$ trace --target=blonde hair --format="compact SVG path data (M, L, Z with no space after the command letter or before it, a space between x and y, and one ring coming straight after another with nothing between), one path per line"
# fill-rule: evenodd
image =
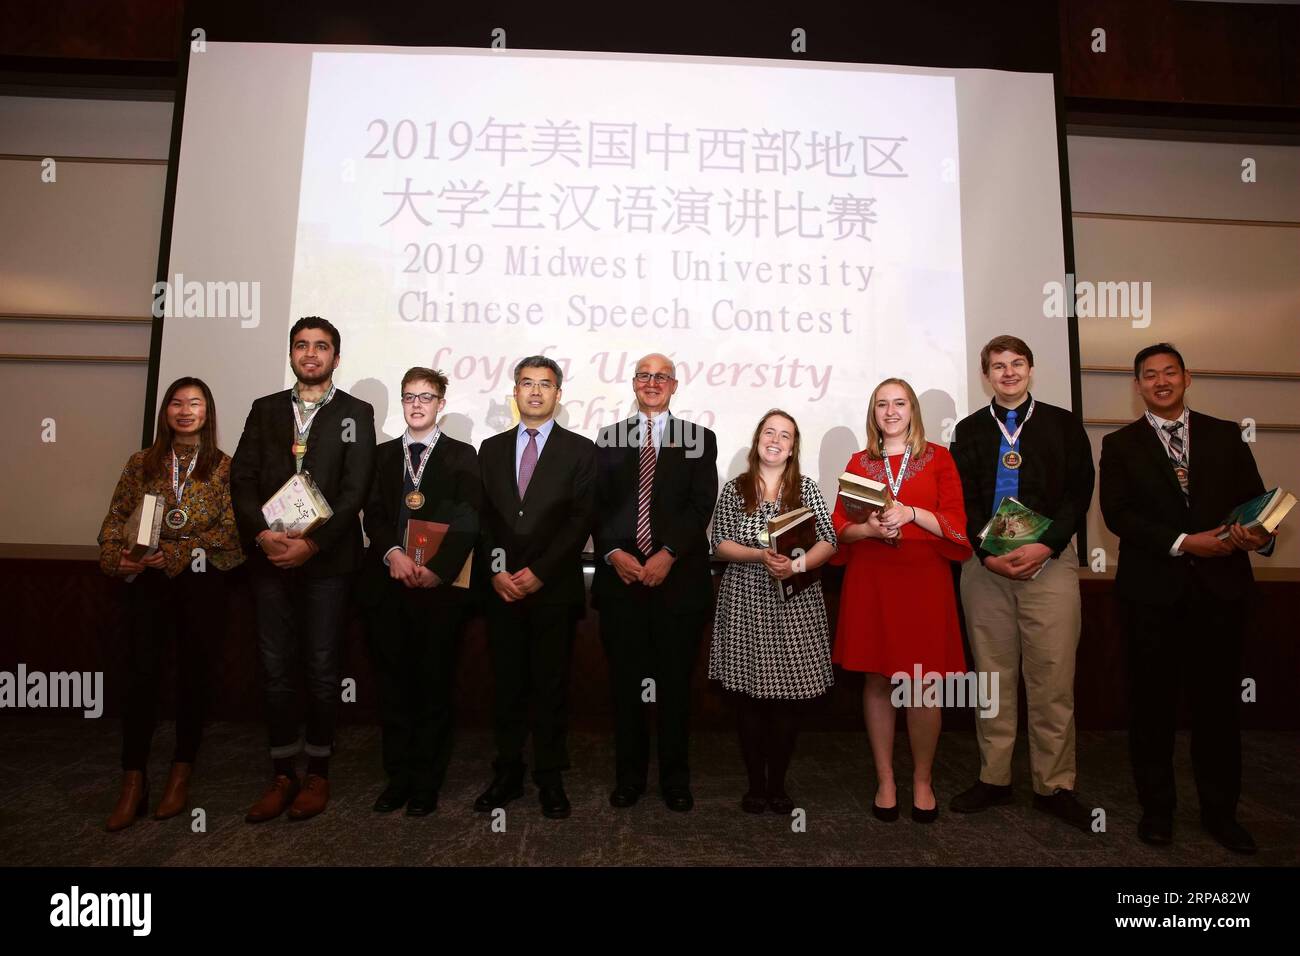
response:
M878 394L884 386L895 385L899 386L904 390L910 405L910 419L907 439L913 456L919 456L924 452L926 445L925 433L918 398L909 383L900 378L888 378L877 384L870 397L867 424L867 444L866 453L869 458L878 459L883 458L883 435L876 419L876 403Z

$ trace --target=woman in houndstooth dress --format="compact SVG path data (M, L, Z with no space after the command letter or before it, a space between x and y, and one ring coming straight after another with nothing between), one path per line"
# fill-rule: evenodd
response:
M775 409L764 416L755 432L746 472L724 484L713 518L713 543L716 554L730 562L724 574L717 601L708 677L719 681L737 700L741 748L750 781L742 805L745 811L789 813L794 804L785 793L785 776L793 750L800 702L822 695L833 683L830 634L821 586L817 581L789 601L781 601L775 581L787 578L797 569L792 561L766 549L765 534L768 520L802 505L814 513L818 543L801 559L809 571L822 565L834 554L836 539L830 514L814 481L799 474L799 427L789 415Z

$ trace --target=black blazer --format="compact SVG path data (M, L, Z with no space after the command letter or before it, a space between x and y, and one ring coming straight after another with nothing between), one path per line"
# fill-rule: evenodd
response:
M1248 596L1254 580L1248 554L1239 550L1222 558L1202 559L1186 554L1174 558L1169 552L1179 534L1212 530L1236 506L1266 491L1254 460L1237 424L1191 411L1189 416L1190 448L1189 469L1190 497L1185 499L1160 438L1144 416L1103 438L1100 466L1100 504L1106 526L1120 538L1116 585L1118 596L1141 604L1170 605L1182 599L1190 589L1201 589L1224 600L1238 600Z
M354 572L362 562L363 546L359 514L370 488L375 452L375 431L372 405L337 389L332 400L317 413L312 425L304 464L335 514L308 537L321 549L298 569L307 577L324 577ZM253 541L256 535L268 527L260 508L296 471L292 448L295 426L289 389L257 399L252 405L231 466L231 494L243 548L254 571L276 571Z
M536 604L586 606L581 554L591 529L595 475L595 448L590 440L555 424L546 440L524 499L519 498L515 474L515 454L518 426L484 440L479 455L483 494L479 544L475 558L475 571L485 586L481 592L489 602L502 603L489 581L497 569L512 573L528 567L544 586L524 601ZM498 553L504 557L504 569L495 560Z
M362 521L370 541L362 592L377 598L392 598L384 590L389 587L406 595L426 595L435 600L464 600L467 590L451 586L477 540L482 493L477 454L472 446L443 433L430 453L419 487L426 500L420 508L405 515L410 518L445 523L451 526L437 552L426 566L444 582L435 589L412 589L392 579L383 558L389 550L403 544L403 500L405 492L404 448L400 437L380 444L376 451L376 466Z
M1096 481L1091 446L1081 421L1068 410L1035 400L1034 412L1022 432L1017 444L1024 456L1019 478L1019 498L1026 506L1051 519L1053 523L1040 541L1051 549L1055 558L1084 526ZM990 555L978 546L978 534L992 516L1002 434L987 405L957 423L950 451L961 478L969 539L981 561Z
M592 589L594 606L624 600L632 590L662 595L663 600L683 609L708 609L712 596L707 529L718 493L716 435L708 428L670 416L656 461L650 510L652 553L667 545L677 557L665 580L655 589L646 589L640 584L626 585L603 557L613 549L622 549L643 561L650 555L642 554L635 542L640 471L638 416L630 419L604 428L596 441L597 475L594 541L596 564Z

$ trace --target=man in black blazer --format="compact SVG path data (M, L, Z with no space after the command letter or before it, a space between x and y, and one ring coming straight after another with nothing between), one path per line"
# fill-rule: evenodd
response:
M475 811L488 812L523 794L523 747L528 734L528 704L533 701L534 777L544 815L555 819L569 816L570 806L560 775L567 766L568 679L575 626L586 606L581 553L591 529L596 452L591 441L561 427L553 418L561 393L563 371L550 357L534 356L522 360L514 369L515 396L520 416L519 426L485 440L479 450L484 502L476 567L489 584L485 597L489 640L495 680L494 726L497 752L492 783L475 801Z
M407 816L424 816L434 811L450 758L452 739L452 689L459 641L470 607L467 586L455 584L475 546L482 489L475 448L441 432L436 422L444 406L448 380L442 372L419 367L408 370L401 383L401 400L407 428L402 436L379 445L374 478L363 516L370 545L361 591L369 625L369 643L379 684L384 768L390 780L372 808L377 812L391 812L406 806ZM408 554L407 524L411 518L447 526L432 556L419 565Z
M300 319L290 331L290 364L298 380L294 387L254 401L231 465L231 495L254 592L273 772L273 783L245 817L250 824L273 819L289 808L290 819L304 819L320 813L329 801L328 766L333 747L340 680L340 659L350 585L364 554L359 515L370 486L375 452L373 407L336 388L331 377L339 362L340 335L330 322L315 316ZM332 517L305 537L269 528L261 507L298 471L309 472L333 511ZM300 655L306 666L308 696L305 741L300 734L301 719L292 675ZM308 757L307 774L300 786L294 759L304 749Z
M1252 837L1235 819L1241 776L1239 714L1241 645L1253 577L1247 551L1272 552L1273 538L1261 530L1222 525L1231 510L1266 490L1237 424L1187 410L1183 396L1192 379L1175 347L1163 342L1138 352L1134 362L1135 386L1147 409L1143 417L1103 438L1100 466L1100 504L1106 525L1120 538L1115 590L1123 608L1130 677L1130 755L1143 814L1137 832L1143 841L1159 845L1171 842L1175 795L1173 755L1179 684L1186 685L1192 714L1192 758L1203 826L1225 847L1245 854L1256 851Z
M600 612L601 637L608 657L615 718L616 783L609 802L618 808L633 805L646 788L650 751L644 703L657 702L660 791L670 810L687 811L693 806L688 763L690 678L712 597L707 529L717 496L716 437L710 429L671 416L668 406L677 386L674 364L663 354L651 354L637 362L633 379L638 415L603 429L598 437L595 536L597 562L593 584L593 604Z

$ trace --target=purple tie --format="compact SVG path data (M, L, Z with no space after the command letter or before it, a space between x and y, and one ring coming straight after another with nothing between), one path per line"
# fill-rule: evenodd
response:
M538 450L536 442L537 429L529 428L524 431L530 437L521 457L518 478L518 488L520 500L524 498L538 461Z

